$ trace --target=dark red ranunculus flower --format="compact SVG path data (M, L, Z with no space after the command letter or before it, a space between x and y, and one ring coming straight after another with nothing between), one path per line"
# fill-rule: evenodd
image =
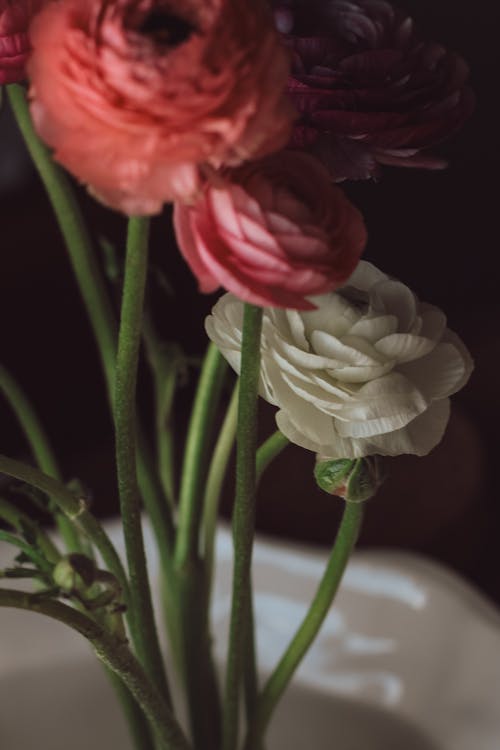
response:
M293 131L292 147L308 150L321 158L336 179L365 179L376 175L380 164L437 169L447 165L443 160L421 151L444 140L461 126L474 108L474 96L468 84L468 68L463 59L435 43L422 41L416 33L413 20L384 0L278 0L274 3L276 23L293 51L292 73L287 87L300 116Z

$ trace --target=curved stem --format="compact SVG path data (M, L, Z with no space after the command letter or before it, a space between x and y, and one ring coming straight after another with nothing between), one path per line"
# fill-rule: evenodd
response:
M326 569L309 610L280 661L268 680L258 700L253 722L249 729L245 745L246 750L252 750L260 744L274 709L302 659L311 645L327 615L339 586L349 558L357 540L362 519L363 511L363 503L346 503L344 513Z
M221 492L236 434L238 403L238 385L236 385L232 394L213 454L209 469L204 497L202 527L204 531L204 538L203 553L207 586L210 592L213 576L215 536L219 505Z
M228 365L212 342L208 348L200 376L195 400L192 411L184 455L178 516L178 528L174 560L178 569L199 558L199 533L201 518L201 507L203 499L203 484L206 474L206 460L210 439L210 434L217 408L224 376Z
M147 272L149 219L131 218L129 224L118 348L116 363L114 408L116 448L116 461L122 520L130 582L130 598L132 614L132 633L139 657L158 688L168 694L168 687L154 619L141 523L141 500L137 479L136 456L136 389L141 333L142 314Z
M72 262L97 341L100 354L108 385L112 383L114 374L116 343L116 326L112 309L99 267L95 261L92 242L68 179L62 170L52 161L49 151L37 136L32 123L24 88L17 84L12 84L7 87L9 99L20 129L34 163L42 179L52 204Z
M0 472L37 488L51 497L70 520L78 525L98 550L108 570L113 573L121 585L125 600L129 603L129 591L126 575L119 557L112 543L101 525L89 512L86 507L85 502L78 498L60 482L32 467L4 456L0 455Z
M0 365L0 388L11 407L28 441L36 461L41 470L57 479L61 479L61 473L51 445L39 419L25 394L12 376L4 366Z
M158 472L165 496L173 509L175 505L176 489L174 451L173 409L181 352L178 344L166 344L159 339L150 316L145 312L143 326L143 338L147 357L153 378L155 398L155 419Z
M70 184L64 172L53 161L49 151L39 139L33 127L24 89L14 84L8 87L9 99L28 150L45 186L65 241L72 267L93 329L104 371L110 405L112 406L117 339L117 324L100 268L96 261L92 242ZM163 561L168 560L172 543L174 530L172 516L162 496L161 488L154 474L154 467L149 459L143 434L139 430L138 453L138 478L148 512L151 518ZM124 594L128 600L128 584L122 569L122 583ZM110 552L107 563L109 568L112 557ZM116 564L114 574L119 573Z
M288 439L278 430L266 440L262 443L257 452L256 462L257 464L257 482L259 482L263 474L272 461L290 444Z
M10 103L27 147L49 197L65 242L74 274L87 311L96 340L105 376L109 403L112 408L117 340L117 323L100 268L96 261L92 242L70 183L64 172L53 161L49 151L37 136L32 123L25 91L21 85L12 84L7 87ZM154 464L149 460L144 437L139 429L138 452L138 477L145 504L152 521L159 548L170 551L173 535L173 521L169 509L162 496L161 489L153 473Z
M97 656L104 665L119 676L135 698L154 727L162 750L189 750L189 745L174 717L158 689L150 682L141 665L124 642L106 632L98 623L82 613L58 601L44 599L38 595L5 589L0 589L0 607L12 607L38 613L52 618L72 628L89 640Z
M246 643L247 641L244 681L245 707L248 726L252 722L257 703L258 693L258 675L253 604L252 588L250 583L250 594L249 599ZM265 471L271 463L289 444L288 439L284 437L280 431L277 431L258 447L256 458L256 480L257 486Z
M27 439L37 464L42 471L57 479L61 479L61 473L49 440L38 417L28 399L23 391L6 368L0 365L0 389L11 407ZM73 524L63 515L57 512L54 515L58 528L67 548L71 552L81 552L82 548L77 532ZM53 512L56 506L51 502Z
M260 363L260 340L262 324L262 309L245 303L244 313L239 392L237 438L236 482L235 503L233 513L233 531L234 553L233 586L231 616L225 690L223 737L223 750L234 750L238 737L238 718L240 693L245 657L245 641L251 585L251 562L254 530L256 474L257 422L257 405Z
M227 364L215 346L210 343L205 357L193 406L185 449L181 481L177 537L174 558L176 577L177 613L176 617L175 634L179 638L181 654L179 660L187 694L192 729L195 747L205 750L217 750L220 738L220 706L215 669L210 648L208 608L209 604L204 567L200 555L200 528L202 512L203 490L207 469L206 464L211 435Z
M143 710L127 686L118 674L107 667L105 670L115 692L127 721L130 737L136 750L155 750L155 745L148 720Z

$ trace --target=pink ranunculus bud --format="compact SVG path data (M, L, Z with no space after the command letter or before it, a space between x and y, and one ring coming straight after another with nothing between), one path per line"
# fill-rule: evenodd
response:
M33 17L41 5L41 0L0 0L0 85L18 82L26 78L25 66L31 48L28 35L28 28Z
M203 171L242 163L281 148L289 138L294 112L285 91L290 58L273 24L266 0L109 0L66 0L49 4L38 17L32 31L33 54L30 61L32 114L38 133L54 150L54 157L107 204L128 214L157 214L166 201L194 199L200 189Z
M307 154L291 151L285 151L244 166L229 173L225 184L207 184L203 194L194 206L175 204L174 224L180 250L198 279L201 292L211 292L221 286L244 301L263 306L309 310L315 307L309 296L325 293L340 286L354 270L366 243L366 231L361 214L347 199L339 188L333 185L328 173L317 160Z
M274 4L276 26L282 32L293 54L292 71L288 85L289 93L300 114L293 133L292 146L309 151L320 157L335 179L364 179L376 176L381 164L435 169L447 166L443 160L429 154L424 150L444 140L460 127L473 110L474 96L468 84L468 68L464 61L438 44L423 41L417 33L412 19L385 0L307 0L276 0Z

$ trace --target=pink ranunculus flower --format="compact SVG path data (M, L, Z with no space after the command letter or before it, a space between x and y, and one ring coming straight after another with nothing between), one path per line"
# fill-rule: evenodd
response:
M382 165L437 169L446 166L446 162L427 151L458 130L473 110L474 98L469 82L468 67L462 58L438 44L424 40L418 33L412 18L386 0L273 0L276 22L292 53L292 69L288 84L288 91L299 113L293 133L291 146L314 153L327 165L335 179L364 179L376 176Z
M227 181L219 185L208 184L198 202L192 206L176 204L174 211L174 224L180 250L198 279L201 292L211 292L221 286L247 302L263 306L308 310L316 307L306 297L327 292L340 286L354 270L366 243L366 229L361 214L347 199L339 188L333 185L327 172L318 161L308 155L290 151L285 151L239 168L227 175Z
M64 0L47 5L32 28L33 53L30 62L32 114L38 133L54 150L54 157L107 204L130 215L159 213L164 203L174 199L191 200L198 194L204 171L237 164L281 148L288 139L294 112L285 92L290 57L274 27L266 0L109 0Z
M26 76L26 62L31 49L28 34L29 25L33 17L40 7L42 0L0 0L0 85L22 81Z

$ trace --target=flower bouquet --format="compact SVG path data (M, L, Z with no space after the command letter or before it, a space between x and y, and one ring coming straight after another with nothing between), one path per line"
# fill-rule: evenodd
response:
M3 0L0 4L0 81L52 204L99 349L115 431L117 483L126 556L122 561L105 529L91 512L85 490L76 483L65 483L46 432L25 395L5 367L0 367L0 389L15 413L31 447L35 466L0 455L0 470L58 525L57 540L7 497L0 498L1 539L18 553L3 577L27 585L0 588L0 606L22 608L62 622L88 639L117 691L137 750L261 750L275 709L330 609L361 526L364 502L373 497L383 478L379 456L426 455L442 439L449 417L449 397L466 383L473 367L470 356L440 310L361 257L368 237L363 217L337 183L377 177L386 166L443 169L446 163L430 149L460 127L474 106L463 59L420 37L411 18L385 0L293 0L271 3L260 0ZM261 473L291 442L317 455L313 482L344 501L344 513L331 554L307 614L270 675L262 683L255 654L251 570L256 494ZM179 472L172 421L178 375L185 362L181 342L162 342L149 311L144 312L151 218L171 202L177 245L204 293L225 289L204 325L210 341L200 372ZM234 559L230 624L224 672L218 675L214 662L210 618L216 524L221 491L235 440L236 460L233 524ZM65 170L86 186L94 198L129 218L124 253L108 248L116 273L108 279ZM141 513L149 515L161 563L164 620L173 661L167 675L152 604L141 521ZM136 407L137 373L141 353L147 358L155 384L155 428L149 430ZM257 446L257 397L276 407L277 431ZM231 367L238 375L218 434L215 429ZM178 683L189 718L182 722L170 690ZM122 297L118 319L112 305L112 284Z

